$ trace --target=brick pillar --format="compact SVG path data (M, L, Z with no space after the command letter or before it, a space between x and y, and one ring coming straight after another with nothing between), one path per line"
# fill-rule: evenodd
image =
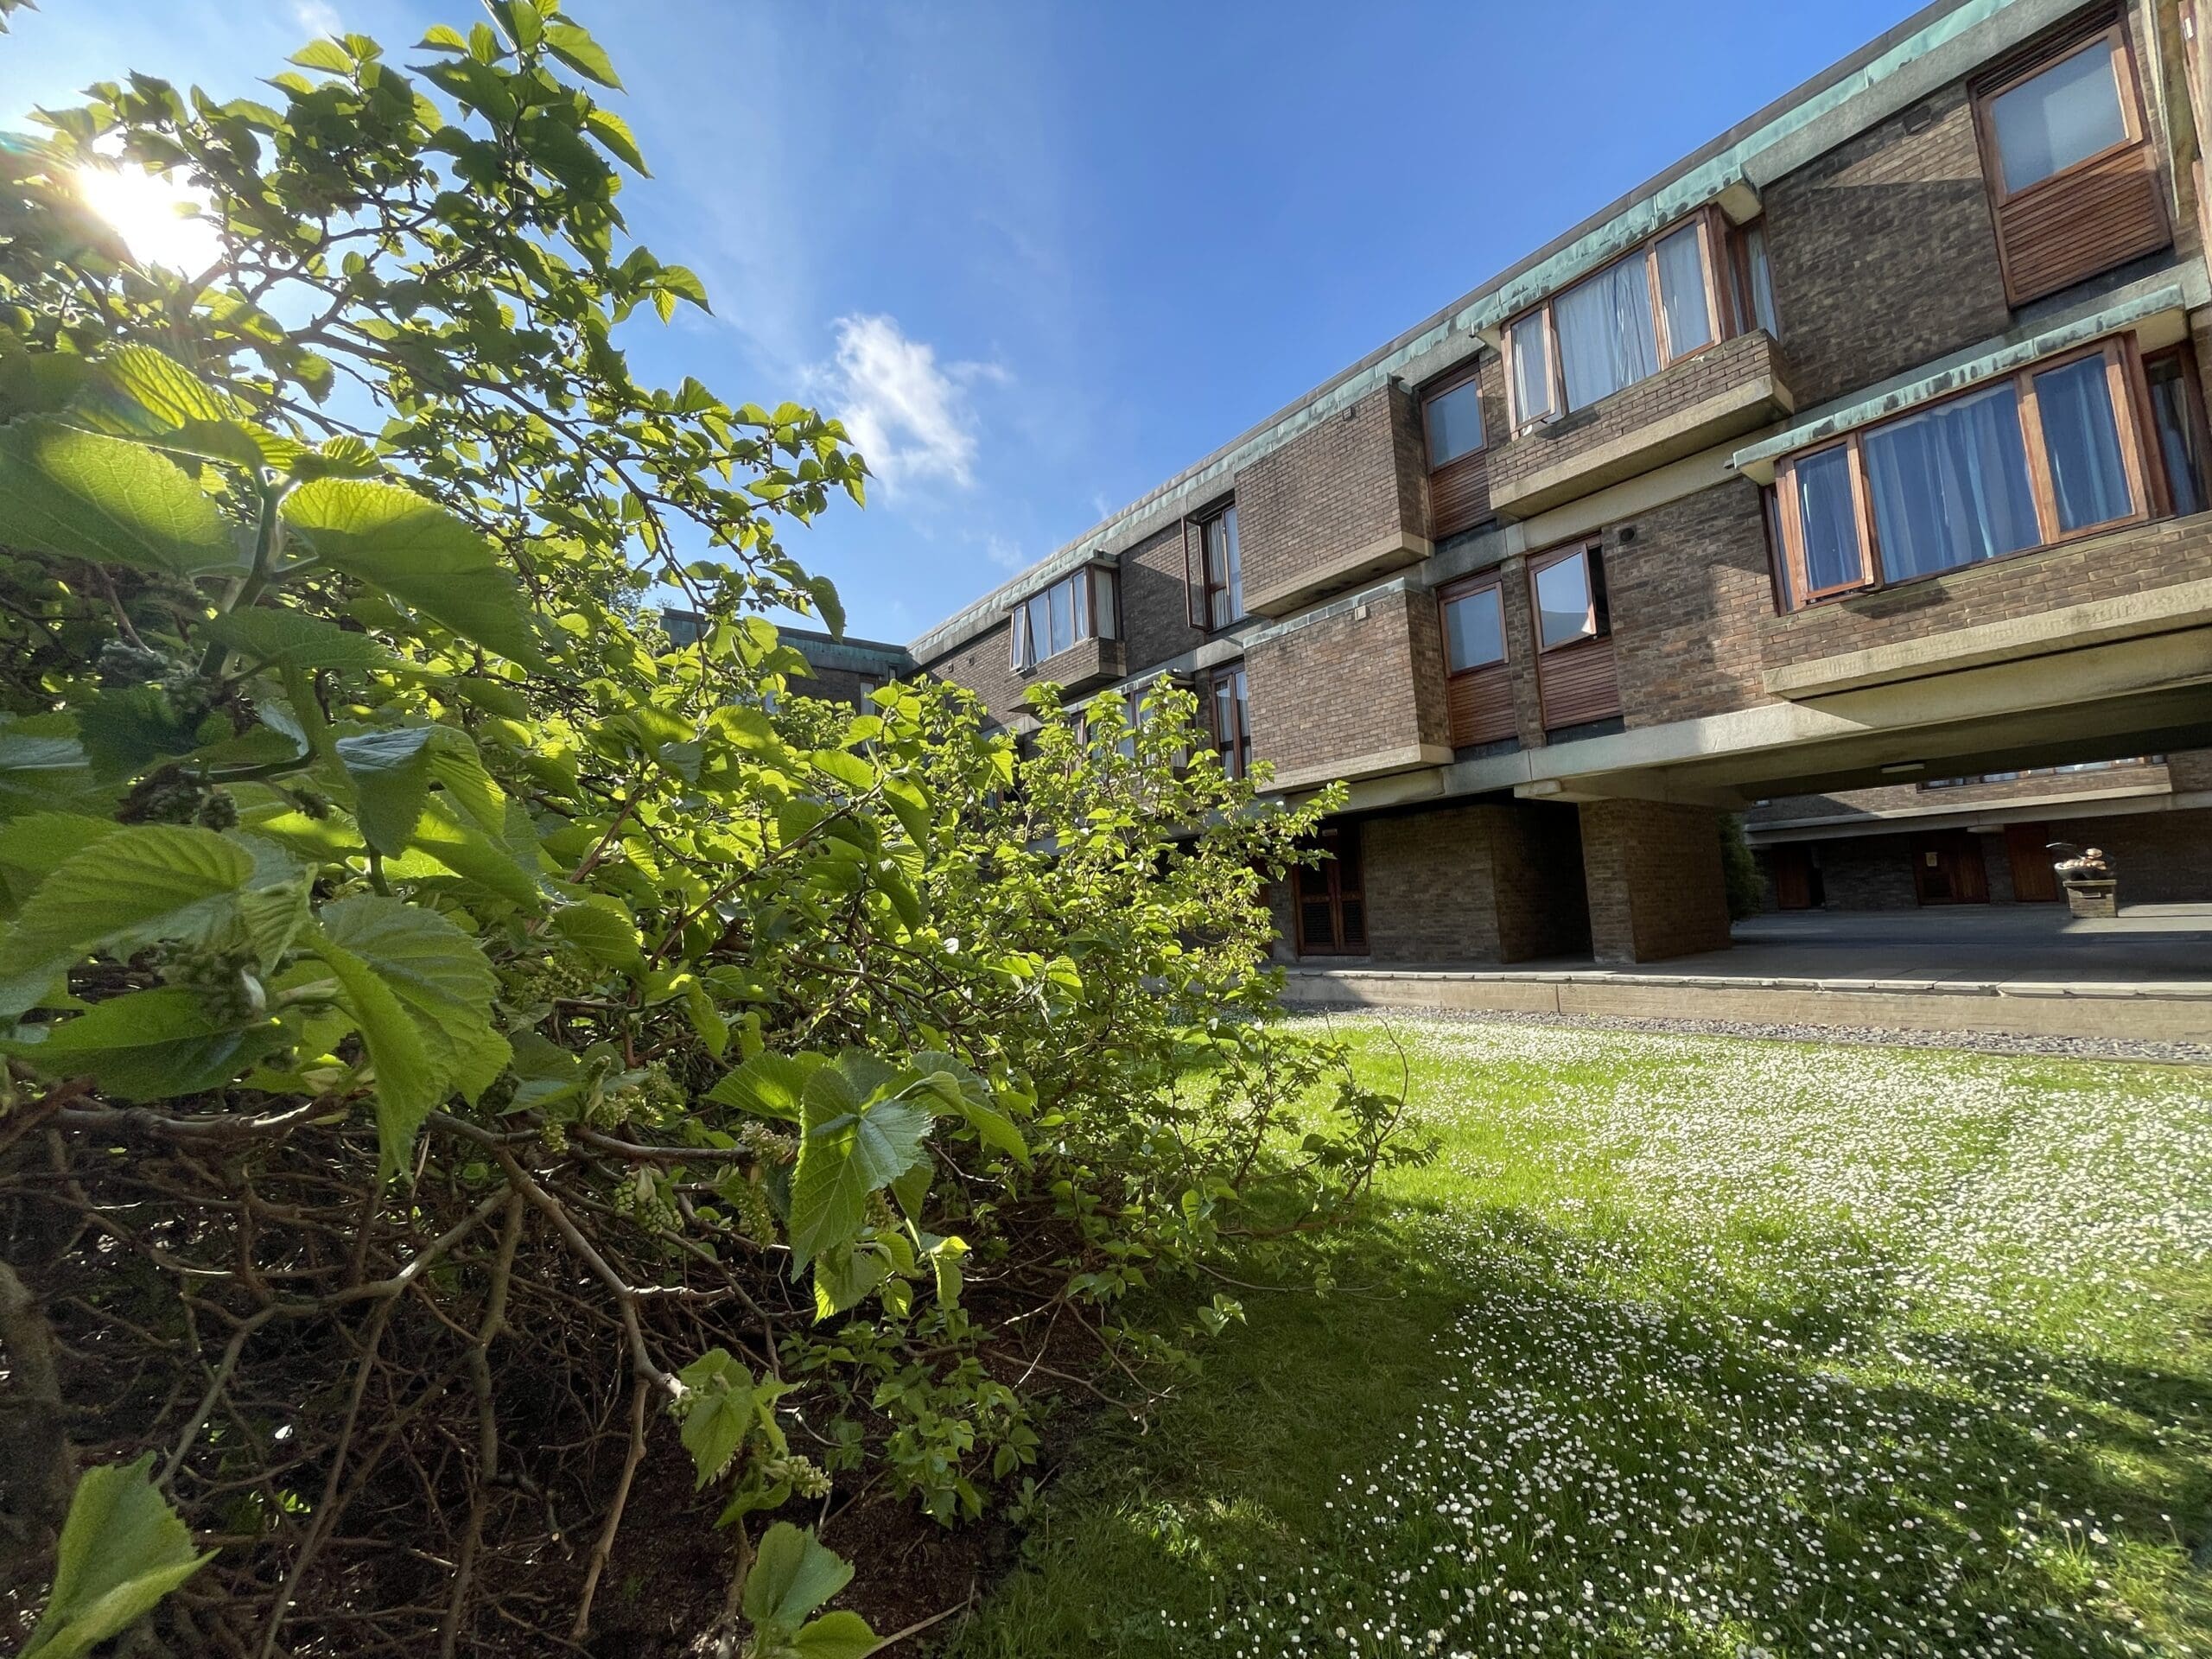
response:
M1607 800L1581 804L1579 810L1593 956L1599 963L1642 962L1725 948L1732 943L1717 812L1707 808L1635 800Z

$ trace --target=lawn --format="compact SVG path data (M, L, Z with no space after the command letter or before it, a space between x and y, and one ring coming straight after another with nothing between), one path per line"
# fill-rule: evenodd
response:
M2212 1522L2212 1071L1401 1018L1338 1023L1367 1073L1395 1087L1402 1046L1419 1121L1443 1140L1436 1163L1394 1179L1372 1220L1341 1248L1335 1294L1240 1292L1249 1319L1208 1350L1205 1370L1136 1431L1091 1430L1028 1519L1026 1561L949 1645L961 1659L1052 1659L1081 1655L1853 1656L2212 1655L2212 1580L2190 1561Z

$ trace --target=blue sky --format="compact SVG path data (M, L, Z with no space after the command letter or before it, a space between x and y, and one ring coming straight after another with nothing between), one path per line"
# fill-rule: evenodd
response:
M616 99L656 172L624 192L632 229L660 256L702 275L715 313L632 332L633 361L667 385L690 372L734 402L802 398L848 419L880 477L864 513L843 504L789 544L840 585L853 632L905 641L1910 12L1911 1L1571 0L1569 3L1068 3L740 4L723 0L570 0L569 10L608 46L629 91ZM410 46L429 22L474 21L468 0L44 0L0 39L0 124L130 68L235 96L313 34L340 28Z

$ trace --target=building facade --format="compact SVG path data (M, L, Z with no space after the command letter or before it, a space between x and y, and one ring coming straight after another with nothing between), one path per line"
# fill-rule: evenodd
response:
M1268 761L1287 796L1344 780L1350 802L1324 834L1333 857L1280 898L1286 953L1391 961L1648 960L1727 944L1720 817L1748 810L1782 901L1847 903L1925 900L1903 856L1885 875L1860 843L1896 830L1948 880L2017 891L2009 848L2095 824L2122 858L2123 896L2212 897L2212 781L2200 751L2212 745L2212 486L2201 381L2212 334L2201 134L2211 67L2190 0L1942 0L1572 229L911 643L914 669L959 680L1014 729L1029 686L1053 680L1076 701L1172 677L1195 690L1226 753Z

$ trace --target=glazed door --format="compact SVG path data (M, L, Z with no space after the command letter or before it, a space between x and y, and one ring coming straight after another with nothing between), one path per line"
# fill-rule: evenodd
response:
M1299 951L1301 956L1364 954L1367 945L1357 824L1327 825L1316 838L1325 858L1317 868L1300 868L1293 873Z
M2006 825L2005 836L2015 899L2020 902L2056 902L2061 895L2053 867L2054 855L2046 848L2050 837L2048 823L2033 823Z
M1964 831L1935 832L1918 840L1912 856L1916 896L1923 906L1987 903L1986 871L1978 838Z

